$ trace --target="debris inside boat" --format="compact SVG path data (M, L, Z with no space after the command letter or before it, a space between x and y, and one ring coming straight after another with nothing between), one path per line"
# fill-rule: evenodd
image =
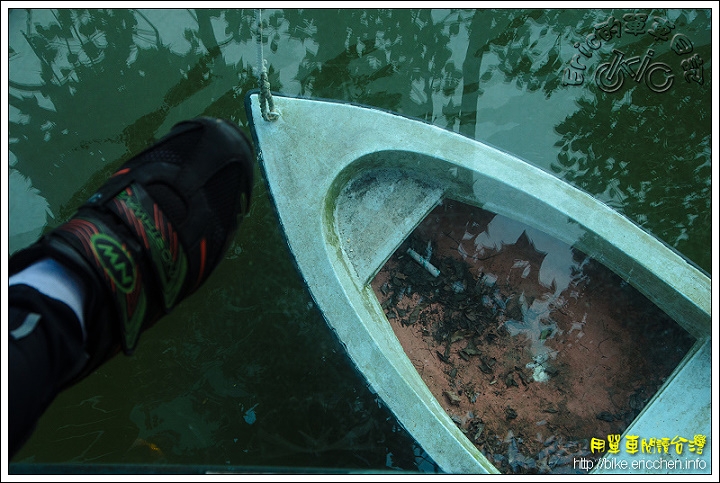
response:
M573 466L573 458L599 459L603 454L590 451L590 438L607 439L608 435L621 434L631 424L692 346L695 339L641 293L594 259L535 229L487 211L447 199L433 210L401 245L373 279L372 287L397 337L415 368L456 425L502 474L585 473Z

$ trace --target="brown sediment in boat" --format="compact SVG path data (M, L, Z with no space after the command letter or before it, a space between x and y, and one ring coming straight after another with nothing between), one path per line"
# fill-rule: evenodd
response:
M496 215L487 211L448 200L432 212L394 254L372 281L372 286L404 350L431 391L457 425L502 473L551 473L582 472L573 466L573 458L599 458L605 451L590 451L590 438L607 441L609 435L623 433L691 347L695 339L645 297L605 267L579 251L566 247L573 260L569 272L537 248L524 230L510 243L484 247L479 241ZM422 254L429 245L433 251L429 261L441 271L437 278L406 254L408 247Z

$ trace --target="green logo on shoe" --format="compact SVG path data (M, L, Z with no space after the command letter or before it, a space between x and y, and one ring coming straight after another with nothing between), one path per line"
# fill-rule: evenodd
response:
M135 265L130 254L118 241L104 234L97 234L92 236L90 241L93 250L105 272L113 281L118 289L124 293L129 293L133 291L135 287L136 275Z

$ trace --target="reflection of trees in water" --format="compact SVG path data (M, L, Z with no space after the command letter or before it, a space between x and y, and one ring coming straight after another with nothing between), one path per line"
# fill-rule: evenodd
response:
M497 72L519 89L530 92L541 91L548 99L563 87L561 81L568 59L561 59L560 51L593 31L596 24L606 20L610 12L523 9L505 10L448 10L435 18L429 10L389 10L311 11L286 11L273 16L274 25L286 24L284 31L294 39L313 38L319 46L316 53L307 52L297 75L303 94L342 99L381 107L421 118L474 137L478 99L483 93L482 85ZM708 91L695 84L677 82L672 94L660 95L641 89L631 89L624 99L597 91L589 75L585 87L577 88L579 96L590 95L593 100L577 99L578 109L555 129L563 136L554 170L568 181L596 196L609 199L612 205L681 251L692 254L700 265L709 270L711 254L703 248L710 242L710 116ZM708 20L704 15L680 15L673 21L688 32L703 32ZM454 59L451 46L460 40L467 45L461 63ZM696 50L704 58L710 58L710 45L699 43ZM632 41L645 49L648 35ZM437 112L433 99L440 99L441 113ZM668 12L651 12L665 18ZM673 183L660 180L671 175ZM493 61L482 61L489 54Z
M257 31L255 10L207 9L189 10L184 35L189 50L182 55L163 42L163 33L139 10L58 9L49 25L36 24L30 9L23 33L41 65L41 85L21 85L10 79L10 104L22 114L22 121L10 119L18 170L29 176L54 208L64 200L47 181L69 167L95 173L102 180L111 168L98 167L93 151L113 153L111 161L130 156L150 142L174 109L205 88L213 92L200 114L228 117L246 125L241 103L244 92L256 86L256 59L229 65L222 53L227 44L255 42ZM288 9L269 11L263 17L263 39L270 52L282 53L288 41L305 43L306 51L296 74L301 94L353 101L404 113L474 137L478 100L486 83L497 74L523 91L542 91L548 99L561 88L562 73L569 59L561 59L560 51L588 33L611 12L524 9L488 10L371 9ZM579 109L556 128L563 137L555 167L557 174L592 194L609 198L614 206L685 253L693 253L701 267L710 268L709 252L700 248L709 244L710 134L707 88L677 80L671 94L657 95L642 88L628 89L624 98L603 94L587 78L585 87L571 87L587 98L578 100ZM708 20L704 15L681 14L673 21L686 32L704 32ZM48 156L40 147L50 137L52 162L38 162L37 157ZM282 90L277 70L269 65L272 89ZM696 44L696 53L711 58L708 42ZM40 104L38 97L51 100L54 110ZM73 206L88 194L85 190L68 204ZM671 176L675 183L657 182L660 176ZM682 212L668 213L668 207L682 207ZM95 127L87 131L88 118ZM667 12L651 12L664 17Z
M285 23L284 34L302 41L311 37L318 45L317 52L307 52L297 75L303 94L329 98L337 98L373 105L400 112L453 128L459 119L461 132L473 135L478 96L482 94L481 83L488 80L496 69L503 72L507 80L513 80L519 88L532 90L543 88L548 96L560 86L559 36L553 29L562 10L445 10L441 11L402 9L383 10L351 10L339 12L334 10L290 11L275 14L270 23L278 29ZM483 56L490 51L499 61L498 65L487 66L481 71ZM442 99L442 120L434 112L433 97ZM549 46L539 40L551 35L554 39ZM459 62L454 57L453 49L462 51ZM322 27L310 30L302 25L318 25Z
M317 52L308 52L301 63L297 76L303 94L326 98L336 98L380 107L435 122L433 111L433 96L438 94L450 96L457 88L461 75L450 61L452 53L449 44L458 33L460 24L467 14L444 10L438 20L430 10L396 9L373 10L358 9L339 12L331 10L319 10L307 12L284 11L284 21L291 25L287 30L292 38L305 39L309 30L292 27L305 24L320 25L311 38L318 44Z
M688 102L697 93L689 92L679 100L674 96L643 93L641 87L631 90L632 102L599 94L593 102L586 101L579 103L583 108L565 119L555 130L563 137L558 143L560 150L553 170L575 185L596 196L609 197L614 207L682 252L694 254L695 262L708 271L710 264L711 191L710 138L710 110ZM687 121L691 111L695 120L690 125ZM593 115L599 111L607 113L602 117ZM678 85L676 90L685 90L686 86Z
M68 170L87 172L94 179L70 201L67 213L61 213L60 220L71 213L75 205L87 197L120 161L138 152L151 142L153 137L163 135L158 129L168 120L172 110L205 88L225 86L224 92L213 92L215 98L206 104L204 111L192 114L222 115L241 123L242 93L256 84L251 70L240 61L237 66L225 64L211 25L211 11L199 10L194 15L198 25L184 29L190 47L187 53L179 54L163 42L161 32L140 12L125 9L111 10L60 9L52 12L56 22L46 26L33 22L33 10L28 11L24 36L40 62L40 85L22 85L10 79L10 104L22 114L18 118L10 118L10 133L17 141L10 146L18 159L16 168L31 178L53 207L65 201L59 191L53 176L63 177ZM97 165L102 156L113 156L106 160L113 166ZM52 102L51 110L39 103L38 97Z
M594 98L577 100L579 108L556 127L556 132L563 137L557 144L559 151L553 170L568 181L593 195L610 199L609 204L682 252L692 254L694 261L706 270L710 271L711 215L711 107L708 87L686 82L675 72L676 79L671 92L660 94L650 91L645 85L628 82L628 88L621 94L605 94L593 86ZM708 20L700 14L690 23L681 15L674 22L686 32L703 32ZM711 58L711 46L698 35L694 51L704 58ZM678 63L678 56L671 51L655 56L654 61L663 61L670 65ZM648 46L640 41L632 45L633 51L644 52Z
M169 121L202 114L228 118L246 126L242 102L244 93L257 85L256 57L229 63L224 53L229 46L256 42L255 11L200 9L188 12L184 33L188 51L173 49L162 30L137 10L53 9L53 20L44 25L35 22L39 11L30 10L21 29L40 66L37 85L22 85L10 77L10 105L20 114L9 119L11 149L18 159L15 168L33 181L61 222L103 181L114 167L147 145ZM594 11L540 10L314 9L269 11L264 19L264 41L268 52L288 61L291 42L302 42L307 51L295 64L301 94L352 101L404 113L473 136L482 87L497 75L524 91L540 91L549 98L560 90L565 60L559 51L591 30L604 14ZM638 88L621 97L602 94L589 85L581 87L590 100L578 100L579 109L556 128L562 139L558 147L557 174L589 192L616 200L619 209L684 252L694 254L702 266L709 267L710 191L710 96L696 85L677 82L672 95L656 95ZM328 388L319 382L344 380L344 368L329 367L317 354L334 354L338 348L314 344L324 333L314 318L300 313L273 315L269 306L261 322L267 335L299 350L276 361L259 346L237 348L269 366L279 367L329 407L341 407L333 394L345 394L358 384L352 379ZM330 428L352 430L385 413L371 406L370 396L359 397L364 409L353 412L344 407L323 425L311 428L323 436ZM303 407L308 400L300 393L297 411L280 414L262 427L297 445L303 443L296 430L315 409ZM274 214L269 208L245 221L258 246L278 237L267 233ZM253 292L223 288L215 302L225 307L254 305ZM266 302L292 308L305 306L308 294L293 285L286 293ZM293 269L274 262L264 269L278 281ZM387 428L370 430L351 445L380 440ZM278 66L269 65L272 90L282 90ZM204 354L224 355L224 349L203 339ZM218 436L237 437L232 425L224 419ZM67 201L68 186L58 186L58 179L67 180L78 192ZM258 272L257 268L231 262L239 273ZM699 15L689 27L698 33L706 20ZM255 387L271 386L264 375L256 376ZM698 45L702 56L710 59L710 45ZM341 434L332 433L329 442L343 441ZM285 388L267 389L268 399ZM661 176L672 176L672 182L656 182ZM228 340L221 334L216 334L215 344ZM300 322L292 327L283 325L288 319ZM9 45L11 58L18 50ZM713 84L707 77L703 90ZM399 466L412 469L412 461ZM407 458L395 450L395 458Z

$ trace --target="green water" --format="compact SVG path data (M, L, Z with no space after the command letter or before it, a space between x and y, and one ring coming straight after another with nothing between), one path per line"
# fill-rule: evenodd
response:
M711 268L711 10L634 10L263 10L263 50L273 91L368 104L418 118L502 148L604 200L709 272ZM144 336L134 357L118 356L84 381L59 396L41 420L32 438L14 459L15 463L154 464L192 469L198 465L380 471L437 471L435 466L365 384L318 312L298 275L280 230L258 168L252 207L225 259L203 288ZM66 219L116 167L183 119L204 115L229 118L248 130L243 95L258 84L255 10L114 10L108 11L23 9L9 11L9 252L13 252ZM610 72L618 55L624 56L614 75L595 76Z

